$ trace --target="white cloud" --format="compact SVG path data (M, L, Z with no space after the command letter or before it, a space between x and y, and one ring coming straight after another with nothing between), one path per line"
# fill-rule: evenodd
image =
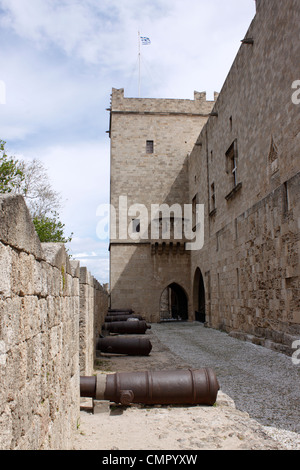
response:
M138 91L138 31L151 38L151 46L142 46L142 97L193 98L193 90L208 91L208 99L212 99L213 92L220 90L255 11L254 0L132 0L0 0L0 58L1 62L0 79L6 84L6 104L0 106L0 138L5 140L12 154L20 154L28 159L39 158L46 164L54 188L66 202L60 217L66 226L66 235L73 231L72 251L97 272L101 279L108 275L108 253L96 236L97 219L96 212L98 205L109 202L109 139L106 133L109 123L109 114L104 110L109 107L111 87L125 88L125 96L136 96Z
M90 272L101 284L105 284L108 283L109 275L109 262L108 258L104 259L105 258L99 258L95 257L97 258L92 259L94 258L79 259L80 263L80 266L85 266Z
M109 102L110 87L100 87L101 79L93 74L87 74L82 70L72 66L71 62L63 63L61 58L52 57L48 59L21 45L19 57L9 54L11 47L8 47L7 57L1 59L5 66L0 73L5 81L7 92L6 106L1 107L0 114L1 131L9 133L9 138L16 140L32 139L36 141L42 137L48 146L51 141L57 143L68 140L81 139L84 130L86 139L93 134L103 138L108 124L108 118L105 108ZM0 58L4 54L0 52Z
M108 244L88 237L85 238L75 237L69 247L72 258L80 261L80 266L86 266L92 274L97 280L103 284L108 282L109 274L109 265L108 248Z
M20 159L30 160L37 158L43 162L47 171L53 189L61 194L62 200L65 204L60 212L61 216L61 220L65 223L68 234L73 232L75 236L86 236L90 234L95 237L98 220L96 213L98 205L109 202L110 167L109 158L109 140L107 136L106 142L95 141L81 142L77 142L73 145L68 143L49 147L31 148L24 154L18 154L12 150L11 154L13 154Z
M183 59L179 73L186 75L194 72L189 66L190 59L194 61L208 53L211 59L211 47L215 47L216 54L222 45L232 45L236 40L236 32L245 33L249 22L249 17L254 14L255 4L254 0L232 0L225 2L221 0L208 1L204 0L153 0L100 0L87 0L80 2L73 0L1 0L0 4L4 10L1 21L2 25L10 28L21 37L33 41L38 48L46 50L53 45L73 59L80 59L89 64L100 64L106 70L127 71L128 63L135 63L137 48L137 30L151 36L154 55L150 54L151 58L162 64L168 59L166 65L174 63L178 66Z

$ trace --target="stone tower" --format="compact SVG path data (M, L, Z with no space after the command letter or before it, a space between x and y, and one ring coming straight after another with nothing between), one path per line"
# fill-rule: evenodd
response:
M179 235L175 228L182 226L184 218L184 204L189 204L189 183L187 159L216 101L206 101L206 93L194 92L194 100L124 98L124 89L113 89L111 97L110 119L111 159L111 204L110 275L111 308L131 308L137 313L141 314L149 321L155 322L161 319L182 318L194 319L191 306L190 252L186 250L184 237ZM153 205L160 206L165 203L167 208L176 207L179 211L162 212L158 211L153 218ZM152 230L154 224L157 231L154 237Z

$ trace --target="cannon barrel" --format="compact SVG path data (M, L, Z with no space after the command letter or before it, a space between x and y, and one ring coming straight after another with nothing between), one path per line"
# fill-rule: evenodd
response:
M115 314L113 313L122 314L120 313L131 314L135 312L131 309L108 309L108 313L111 314L111 313Z
M125 315L132 316L133 314L132 312L120 311L108 311L107 314L107 316L116 316Z
M126 405L131 403L168 405L175 404L198 405L208 405L212 406L216 401L219 388L219 383L213 370L208 368L193 370L154 371L119 373L104 375L106 374L99 374L93 378L81 377L80 382L80 392L81 396L93 398L97 400L105 400Z
M83 397L90 397L95 398L96 396L96 377L94 376L90 377L86 376L81 376L80 379L80 396Z
M129 319L145 320L144 319L141 315L135 315L129 314L127 315L107 315L105 318L105 322L106 322L125 321Z
M128 355L145 356L149 355L152 349L152 345L149 339L139 338L115 337L107 337L105 338L98 338L96 342L96 350L100 351L104 353L124 354Z
M130 334L145 334L145 333L147 329L151 329L151 326L149 325L144 321L137 320L135 321L124 321L112 322L104 323L103 328L105 330L111 332L109 333Z

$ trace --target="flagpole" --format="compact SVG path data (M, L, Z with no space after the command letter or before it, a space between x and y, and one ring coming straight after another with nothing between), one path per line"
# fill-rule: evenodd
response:
M142 44L143 45L147 45L152 43L148 37L141 37L140 35L140 31L138 31L138 49L139 67L139 86L138 95L140 98L141 88L141 42Z
M138 51L139 69L139 76L138 93L138 97L140 97L141 81L141 46L140 33L138 30Z

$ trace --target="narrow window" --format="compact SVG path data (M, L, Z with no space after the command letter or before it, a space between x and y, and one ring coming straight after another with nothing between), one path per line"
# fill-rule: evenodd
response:
M240 277L239 270L237 267L236 271L237 283L237 298L239 299L241 297L240 292Z
M211 280L210 271L206 272L205 274L207 277L207 298L210 302L211 298Z
M238 220L236 217L234 224L235 222L235 240L238 240Z
M197 203L197 195L195 195L192 201L192 229L195 230L197 221L196 219Z
M232 181L233 187L236 187L238 183L238 158L237 145L237 141L235 140L231 146L229 148L226 153L226 172L232 175Z
M146 153L149 154L153 154L154 150L154 141L152 140L147 140L146 143Z
M269 154L269 162L271 173L271 175L273 175L279 170L278 159L278 148L272 136Z
M237 160L234 154L232 161L232 172L233 176L234 188L237 184Z
M210 193L211 200L211 204L210 211L214 211L216 209L216 205L215 190L215 186L214 181L211 185L211 195Z
M283 187L283 212L285 216L288 214L289 208L289 200L288 187L287 182L284 182Z

